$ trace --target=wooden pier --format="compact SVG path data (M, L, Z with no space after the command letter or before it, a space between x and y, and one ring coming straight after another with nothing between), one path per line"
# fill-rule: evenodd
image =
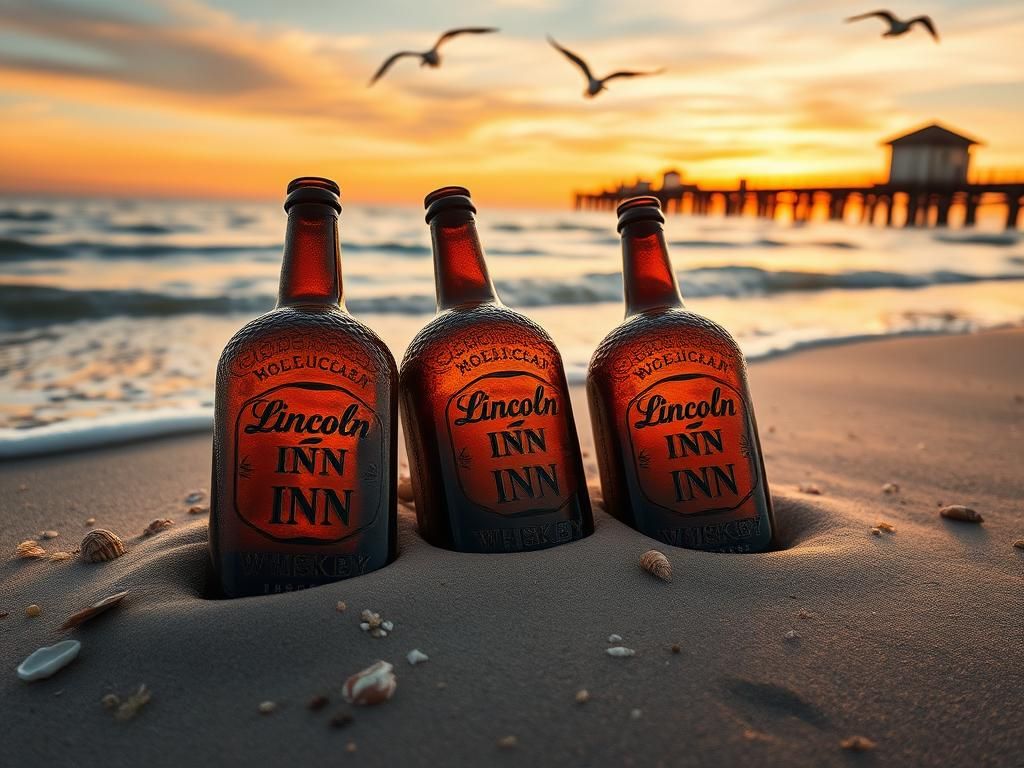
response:
M736 189L715 189L684 183L678 170L665 171L660 189L651 189L651 183L643 181L595 193L575 193L575 209L598 210L614 209L621 200L642 194L658 197L666 213L749 215L774 219L782 209L796 222L822 218L837 221L855 221L905 227L950 226L952 210L956 212L959 226L970 227L976 225L979 206L995 203L1005 205L1005 229L1017 230L1024 196L1024 174L1008 181L969 182L968 175L972 148L981 142L933 123L882 143L891 150L887 182L861 186L767 186L753 188L741 179Z

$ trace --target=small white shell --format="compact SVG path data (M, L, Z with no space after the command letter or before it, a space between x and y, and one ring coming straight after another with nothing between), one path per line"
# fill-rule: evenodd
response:
M381 628L387 632L393 631L395 625L390 621L386 620L381 623Z
M631 657L635 655L635 650L621 646L608 647L606 651L609 656L616 657Z
M66 640L57 643L52 646L39 648L22 662L17 668L17 674L22 680L31 681L50 677L77 657L82 644L76 640Z
M409 664L413 666L428 661L429 657L424 653L418 649L414 649L408 653L406 658Z
M381 703L390 699L393 695L397 686L397 681L393 671L393 665L382 660L348 678L343 687L343 696L348 703L356 705L372 705Z

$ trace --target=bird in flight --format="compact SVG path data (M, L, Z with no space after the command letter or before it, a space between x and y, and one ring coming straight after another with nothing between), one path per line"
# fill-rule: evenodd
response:
M579 68L587 79L587 87L584 93L585 97L592 98L598 95L601 91L606 90L606 82L616 78L627 78L660 74L665 70L661 69L650 71L618 71L599 79L595 78L586 62L577 55L558 44L552 37L548 36L549 43Z
M447 41L457 36L465 34L482 34L498 32L497 28L487 27L466 27L448 30L442 34L432 48L426 52L406 51L401 51L393 54L383 63L374 75L369 84L371 86L381 78L398 59L411 56L421 58L421 66L439 67L441 63L439 48Z
M846 22L852 22L874 17L881 18L888 23L889 29L883 33L883 37L896 37L901 36L909 32L914 24L920 24L928 30L937 43L939 39L939 35L930 17L926 15L918 16L905 21L898 19L889 11L881 10L854 16L845 19Z

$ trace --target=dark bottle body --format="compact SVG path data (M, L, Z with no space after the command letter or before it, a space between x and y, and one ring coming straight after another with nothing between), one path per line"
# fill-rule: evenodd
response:
M287 234L279 304L274 310L248 323L227 343L217 368L210 530L211 552L220 590L229 597L292 591L368 573L394 560L397 544L397 368L385 343L343 309L337 227L337 187L323 179L299 179L289 186Z
M439 314L420 331L409 346L401 367L401 408L421 536L436 546L467 552L511 552L545 548L582 538L594 529L575 425L561 358L549 335L531 320L499 304L487 274L467 192L459 187L428 197L435 256Z
M588 373L587 389L606 509L623 522L666 544L696 549L730 552L761 552L772 548L775 526L743 356L732 336L718 324L685 309L669 262L656 201L641 198L620 206L628 318L604 339L593 354Z

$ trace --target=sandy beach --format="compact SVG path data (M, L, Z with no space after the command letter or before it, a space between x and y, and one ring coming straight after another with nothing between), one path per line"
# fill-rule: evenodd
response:
M418 538L410 509L401 511L401 555L393 565L368 576L298 593L231 601L207 599L207 518L188 514L187 494L209 486L210 436L200 434L7 463L0 470L0 587L3 745L3 764L88 766L308 764L425 765L1021 765L1024 740L1024 550L1012 546L1024 533L1024 330L963 336L903 338L808 350L752 364L750 377L784 549L764 555L709 554L664 547L676 574L672 583L659 582L637 567L638 556L656 543L617 522L596 505L596 534L578 543L541 552L496 556L458 554L433 548ZM89 519L121 535L129 552L108 564L14 559L16 544L51 529L60 535L40 543L50 552L76 549ZM379 659L393 662L399 685L391 702L353 709L340 696L345 678ZM13 670L30 652L68 636L82 640L81 656L51 679L24 684ZM121 589L130 591L122 605L75 630L58 630L69 614ZM142 683L153 699L132 720L120 721L100 704L109 692L124 697ZM600 499L583 391L573 391L595 500ZM372 609L396 625L390 636L376 640L358 628L362 609ZM943 504L969 504L985 517L981 525L944 520L936 511ZM854 735L870 739L875 749L855 755L840 744ZM605 653L614 633L636 656L616 659ZM140 533L155 518L173 518L174 526L147 538ZM413 668L404 657L416 647L430 660ZM320 712L306 708L314 694L331 700ZM896 531L872 535L878 521L891 522ZM329 725L339 712L353 715L343 728ZM264 700L277 703L272 714L258 712ZM25 616L29 603L41 606L39 617Z

